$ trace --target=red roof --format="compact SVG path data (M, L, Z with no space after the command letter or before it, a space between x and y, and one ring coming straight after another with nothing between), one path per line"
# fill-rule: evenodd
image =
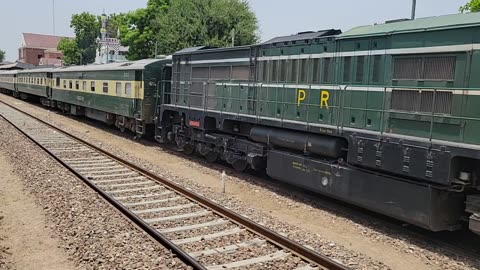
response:
M25 47L42 48L48 49L50 48L54 48L56 49L58 44L61 40L62 39L67 37L47 35L28 33L23 33L24 40L25 44L24 45Z

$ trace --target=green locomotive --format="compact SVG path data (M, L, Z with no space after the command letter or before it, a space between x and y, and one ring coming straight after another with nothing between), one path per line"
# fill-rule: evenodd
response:
M480 68L480 12L389 22L377 25L358 27L344 33L334 29L276 38L255 46L218 49L200 47L183 50L173 55L172 82L170 91L164 93L158 109L156 140L174 142L188 153L197 151L212 161L222 158L239 170L265 168L271 177L436 231L457 230L465 220L473 231L480 232L480 111L479 107L480 79L474 75Z
M187 48L174 54L172 58L110 64L0 73L0 87L23 98L36 97L44 104L77 115L84 115L145 136L154 125L155 138L162 143L175 143L188 154L197 152L212 162L222 159L240 171L248 169L265 170L273 178L399 219L434 231L455 230L468 223L471 230L480 234L480 139L477 135L480 128L480 111L479 107L480 79L474 76L480 68L480 12L391 22L377 25L358 27L344 33L335 29L279 37L258 45L217 49L206 47Z

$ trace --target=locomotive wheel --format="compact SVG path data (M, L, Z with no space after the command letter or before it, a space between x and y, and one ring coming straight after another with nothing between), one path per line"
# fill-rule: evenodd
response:
M183 148L185 154L190 155L192 155L195 151L195 147L190 144L185 144Z
M246 160L242 160L240 159L233 162L232 165L235 170L239 172L244 172L248 167L248 162Z
M212 163L216 162L218 158L218 154L214 152L211 151L209 152L205 155L206 160L211 163Z

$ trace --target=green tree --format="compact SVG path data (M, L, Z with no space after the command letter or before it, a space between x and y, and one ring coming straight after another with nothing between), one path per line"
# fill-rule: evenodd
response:
M64 65L76 65L80 64L80 59L81 57L79 49L75 40L76 39L64 38L59 42L58 46L58 50L63 52L64 55L63 60Z
M480 0L470 0L468 3L463 6L460 7L460 12L464 13L465 12L476 12L480 11Z
M58 49L64 53L64 63L68 65L83 64L93 63L95 59L97 46L96 40L100 34L100 18L90 13L84 12L80 14L74 14L72 17L70 27L74 28L75 35L75 39L65 39L59 44Z
M170 54L176 51L187 47L205 45L223 47L231 45L231 33L234 28L236 34L235 45L244 45L258 42L258 22L247 1L243 0L149 0L146 8L127 13L127 24L123 24L120 28L120 38L123 46L129 46L128 59L133 60L154 57L156 49L158 54Z
M120 25L120 38L122 45L129 46L128 59L133 60L148 58L154 57L153 56L155 45L154 41L155 39L155 33L160 30L156 28L154 22L156 18L166 11L166 9L170 0L149 0L147 3L147 7L135 10L126 14L123 20L127 22Z
M0 51L0 62L3 62L5 59L5 53L6 55L5 51L1 50Z

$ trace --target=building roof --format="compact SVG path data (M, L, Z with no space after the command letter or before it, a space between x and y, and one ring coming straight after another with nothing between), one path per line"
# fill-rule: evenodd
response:
M16 62L14 63L9 64L5 65L1 65L0 68L0 70L6 70L23 69L30 69L35 67L36 66L31 64L20 62Z
M392 34L401 33L418 32L440 30L480 26L480 13L472 12L473 13L447 15L432 17L421 18L413 20L399 20L382 24L373 25L356 27L340 35L340 38L348 38L364 36L371 36Z
M281 43L294 41L307 40L311 40L317 38L328 36L337 35L341 33L341 30L331 29L326 29L328 30L313 31L301 32L297 34L286 36L282 36L274 38L263 43L260 45L265 45L277 43Z
M69 37L56 36L39 34L29 33L23 33L24 44L22 45L25 47L37 48L50 49L56 49L58 45L58 44L63 38L67 38Z
M44 57L40 59L39 64L41 66L46 66L44 65L51 66L62 66L62 61L61 59L53 58L46 58Z
M3 65L13 64L12 63L14 62L4 61L2 62L0 62L0 66Z

